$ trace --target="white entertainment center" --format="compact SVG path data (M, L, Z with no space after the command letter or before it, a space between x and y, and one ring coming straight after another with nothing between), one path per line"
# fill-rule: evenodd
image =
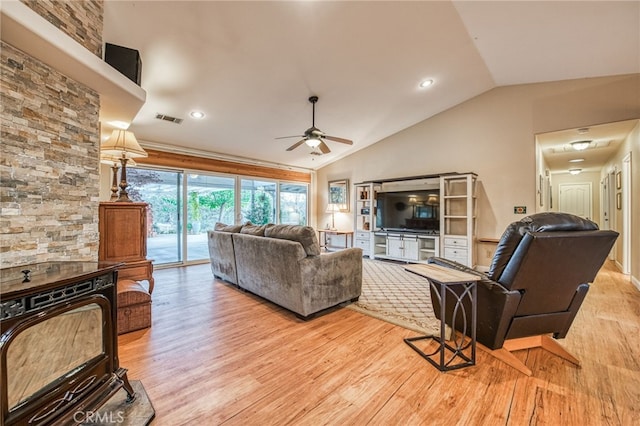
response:
M354 202L355 246L363 249L363 255L372 258L388 259L414 263L425 263L429 257L438 256L453 260L471 267L475 266L476 192L477 175L473 173L449 173L445 174L371 181L356 183L353 192Z

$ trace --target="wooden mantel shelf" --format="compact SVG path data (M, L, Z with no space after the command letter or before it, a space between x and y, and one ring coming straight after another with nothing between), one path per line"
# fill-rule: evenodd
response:
M119 72L31 9L20 1L3 1L0 10L0 34L3 41L17 48L77 81L86 85L100 94L100 118L103 133L111 131L114 127L108 125L108 122L117 121L131 122L146 100L146 92Z

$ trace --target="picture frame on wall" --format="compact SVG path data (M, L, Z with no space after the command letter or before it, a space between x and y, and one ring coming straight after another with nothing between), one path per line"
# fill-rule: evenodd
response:
M616 174L616 189L621 189L621 171L618 171Z
M339 212L349 212L349 179L343 179L341 180L328 181L328 196L329 204L334 204L339 206Z
M616 195L616 207L619 211L622 207L622 195L619 191Z

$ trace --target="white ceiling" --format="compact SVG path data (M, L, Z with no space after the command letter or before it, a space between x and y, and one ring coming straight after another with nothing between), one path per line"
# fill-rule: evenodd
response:
M104 11L104 41L140 50L142 61L142 87L147 91L147 100L130 127L144 146L190 152L219 154L294 167L316 169L497 86L640 72L640 2L585 1L551 2L415 1L411 2L321 1L252 2L126 1L105 0ZM353 147L329 141L330 155L312 156L305 144L290 152L284 151L298 139L274 140L278 136L300 135L311 125L310 95L317 95L316 126L328 134L354 140ZM181 125L155 120L157 112L184 119ZM197 121L188 116L191 110L204 110L206 119ZM436 83L426 90L417 86L422 79L433 79Z
M547 167L551 173L568 173L569 169L580 169L585 172L599 171L604 164L618 151L622 144L637 124L637 119L604 124L577 129L571 129L535 135L538 142ZM570 143L577 141L592 141L586 150L576 151ZM584 159L580 162L569 162L578 159Z

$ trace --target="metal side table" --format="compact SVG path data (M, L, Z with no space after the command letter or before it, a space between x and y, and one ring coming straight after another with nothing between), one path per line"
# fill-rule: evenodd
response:
M405 267L406 270L426 278L439 299L440 305L440 336L421 336L403 339L407 344L424 358L441 371L447 371L475 365L476 357L476 327L477 305L477 281L481 280L479 276L433 264L413 264ZM412 342L425 339L432 339L439 343L438 348L430 353L425 353ZM452 325L457 324L458 333L453 332L452 340L448 343L445 338L446 324L448 322ZM446 302L448 297L453 297L455 301L450 320L446 321ZM467 312L463 300L468 300L471 312Z

